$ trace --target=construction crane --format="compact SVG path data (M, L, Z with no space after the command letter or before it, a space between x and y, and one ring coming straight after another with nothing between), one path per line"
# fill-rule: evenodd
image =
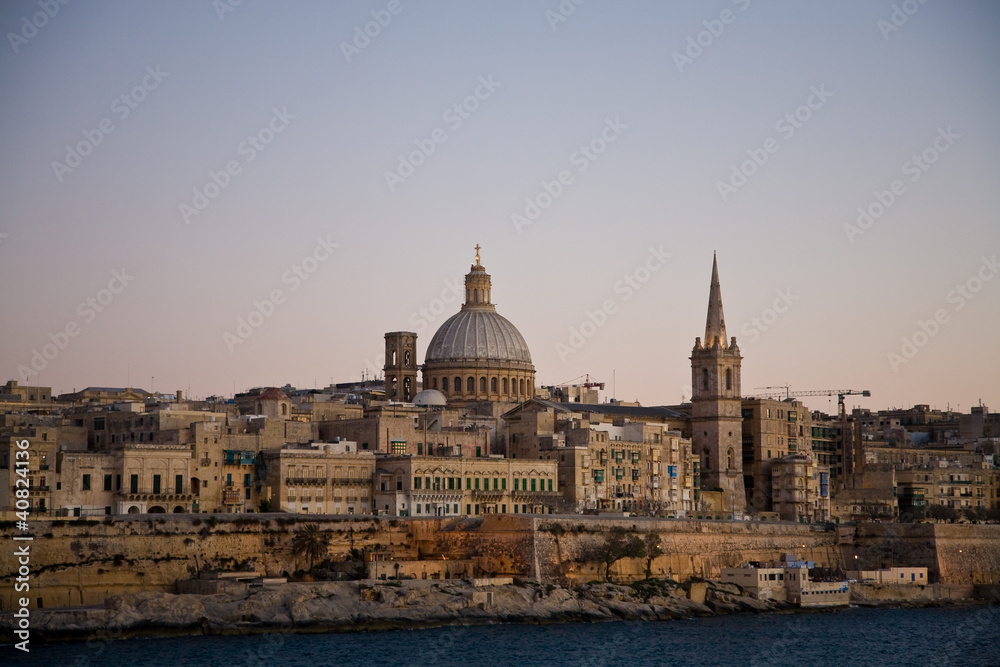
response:
M865 397L870 397L872 393L868 390L835 389L791 392L789 384L773 387L764 387L764 389L784 389L783 392L770 391L746 397L750 398L774 398L782 399L782 393L787 400L793 396L797 397L812 396L831 396L836 395L838 399L838 414L841 427L840 431L841 435L840 450L845 458L845 467L848 473L863 471L864 467L863 455L859 438L855 438L849 448L847 441L847 426L846 411L844 401L845 396L858 395ZM845 483L841 481L841 487Z
M836 395L838 398L838 414L842 419L845 415L844 397L851 395L860 395L864 397L871 397L871 390L836 389L801 391L792 392L789 384L776 386L768 387L762 387L759 389L773 390L747 396L745 398L781 398L783 393L785 399L790 399L793 393L795 397L814 396L831 396ZM784 391L772 391L781 389Z
M605 383L590 380L589 373L584 376L580 376L556 386L572 386L571 382L584 378L585 382L579 385L588 388L597 388L601 390L605 389Z

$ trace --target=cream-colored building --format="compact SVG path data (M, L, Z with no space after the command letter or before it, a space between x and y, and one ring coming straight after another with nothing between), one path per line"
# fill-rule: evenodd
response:
M357 443L349 441L337 441L332 443L288 444L280 448L261 451L255 464L256 497L262 500L271 500L271 510L303 514L372 514L371 494L375 457L373 452L357 451Z
M453 455L457 452L442 451L438 456L379 456L375 484L375 506L378 513L393 516L474 516L495 513L526 513L531 514L552 513L554 504L561 498L557 475L558 467L555 461L506 459L496 456L479 458Z
M892 567L892 568L873 570L853 570L846 573L848 578L861 582L870 582L886 584L925 585L929 583L927 567Z
M758 567L749 565L733 568L723 568L720 577L723 582L737 584L753 597L787 602L803 607L845 606L849 604L850 594L848 582L844 581L825 582L810 580L806 563L794 562L784 567Z
M826 522L831 520L829 467L816 463L810 455L799 453L787 455L772 461L770 474L772 487L771 499L773 510L782 520L802 522Z

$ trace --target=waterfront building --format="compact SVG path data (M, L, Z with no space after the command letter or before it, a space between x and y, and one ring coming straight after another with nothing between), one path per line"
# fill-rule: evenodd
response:
M452 448L440 448L436 456L378 456L375 484L375 506L379 514L420 517L437 516L474 516L499 513L536 514L551 514L561 495L558 480L558 467L555 461L514 459L492 456L481 458L460 456Z
M270 501L272 511L306 514L372 514L371 491L376 458L373 452L358 451L356 442L336 441L328 443L320 442L307 444L289 443L279 448L263 450L256 457L254 478L256 498L260 501Z

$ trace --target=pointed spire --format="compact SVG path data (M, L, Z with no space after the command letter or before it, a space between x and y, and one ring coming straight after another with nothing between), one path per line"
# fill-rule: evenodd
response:
M713 253L713 265L709 301L704 342L704 348L712 348L717 340L722 348L728 347L728 343L722 304L721 290L715 253Z

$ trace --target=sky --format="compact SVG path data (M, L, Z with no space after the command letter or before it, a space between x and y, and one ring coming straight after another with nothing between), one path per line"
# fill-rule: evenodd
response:
M607 383L601 397L673 405L690 396L690 350L704 331L713 253L717 254L728 330L743 350L742 394L788 383L795 390L867 389L871 398L849 397L848 407L1000 408L1000 187L1000 4L993 2L784 1L612 2L557 0L486 2L187 0L148 2L73 2L10 0L0 3L0 285L0 378L52 387L57 394L89 386L132 386L199 397L287 383L307 389L381 373L385 331L416 331L420 360L436 328L458 309L462 282L480 244L498 312L517 326L530 346L538 386L592 379ZM836 398L806 399L811 408L833 412Z

